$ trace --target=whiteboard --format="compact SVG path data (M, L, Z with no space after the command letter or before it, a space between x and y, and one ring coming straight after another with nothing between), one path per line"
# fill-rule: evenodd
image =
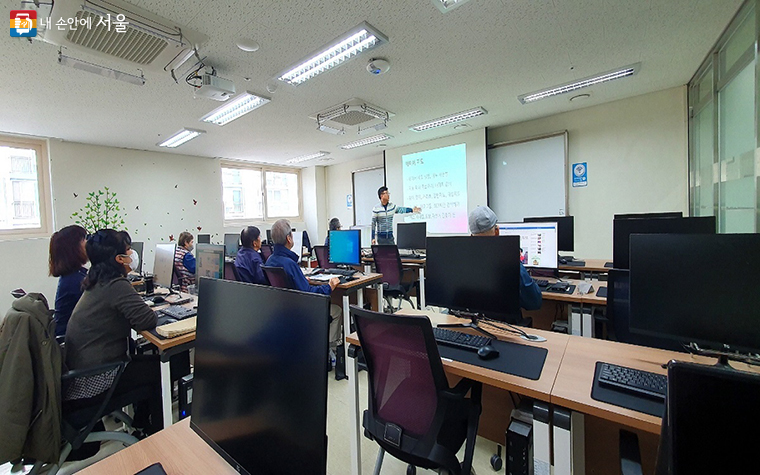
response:
M488 203L497 215L500 222L521 222L524 217L563 216L567 214L567 131L551 136L510 143L493 145L487 152Z
M371 225L372 209L379 201L377 191L380 187L385 185L385 174L384 167L368 169L353 172L353 196L354 218L354 224L367 226Z

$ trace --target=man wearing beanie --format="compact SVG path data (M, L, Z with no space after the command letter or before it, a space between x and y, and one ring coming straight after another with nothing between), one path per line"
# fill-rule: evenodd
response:
M469 230L472 236L499 236L499 230L497 224L497 216L488 206L479 206L472 211L468 217ZM538 310L542 305L542 296L541 291L536 283L528 273L524 266L520 262L520 280L519 301L522 308L528 310Z

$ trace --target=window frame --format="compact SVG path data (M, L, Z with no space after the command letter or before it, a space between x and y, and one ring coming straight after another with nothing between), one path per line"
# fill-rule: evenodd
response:
M52 192L50 176L50 166L48 156L48 141L41 139L0 134L0 146L34 149L37 162L37 182L40 217L40 226L33 228L7 229L0 229L0 241L32 238L49 237L53 232Z
M303 188L302 183L301 168L283 167L266 164L247 162L241 162L224 160L220 162L220 169L222 200L223 202L224 186L222 169L233 169L254 170L260 172L261 182L263 213L263 218L238 218L228 219L225 212L223 219L224 227L245 225L253 223L263 223L272 224L279 219L287 219L293 222L303 222ZM269 217L268 210L266 180L266 172L293 173L297 176L298 196L298 215L290 217ZM222 206L224 209L224 202Z

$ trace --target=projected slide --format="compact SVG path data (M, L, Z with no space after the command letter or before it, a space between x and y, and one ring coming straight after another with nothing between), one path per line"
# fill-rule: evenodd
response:
M428 233L468 233L467 214L467 192L466 147L465 143L451 146L419 152L402 156L404 206L412 207L419 206L422 210L420 214L407 215L406 222L426 221Z

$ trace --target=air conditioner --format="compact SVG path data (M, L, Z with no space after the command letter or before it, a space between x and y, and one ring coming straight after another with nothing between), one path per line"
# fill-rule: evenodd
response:
M194 50L205 44L210 39L206 35L160 17L150 12L120 0L57 0L51 5L40 4L38 19L46 19L44 28L39 28L41 21L38 20L38 37L44 41L73 51L78 50L106 59L126 61L143 70L168 71L176 69L193 56ZM78 26L75 30L67 27L58 28L56 24L61 19L78 19ZM114 23L119 15L124 15L125 31L121 32L117 31ZM110 27L104 20L110 15Z

